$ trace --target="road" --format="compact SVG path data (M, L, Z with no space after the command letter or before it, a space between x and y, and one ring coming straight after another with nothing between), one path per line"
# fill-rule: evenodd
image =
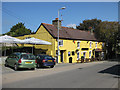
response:
M10 71L10 68L5 68L4 66L4 70L7 69L6 71L3 71L2 83L2 87L5 88L118 88L118 82L119 78L118 67L119 67L118 62L111 62L105 61L101 61L99 62L95 62L79 64L59 64L55 66L57 67L50 69L52 68L36 69L35 71L31 70L25 70L17 71L17 72L12 70L12 68Z

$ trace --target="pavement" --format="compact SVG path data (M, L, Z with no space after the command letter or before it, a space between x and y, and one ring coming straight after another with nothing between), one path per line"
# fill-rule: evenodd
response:
M7 56L4 56L0 57L0 65L4 64L5 62L5 58L6 60Z
M31 70L17 71L12 71L15 73L4 73L3 76L3 80L2 78L3 83L3 85L2 83L3 88L117 88L118 86L118 79L117 75L114 74L116 73L112 73L112 74L108 71L112 71L112 70L109 70L109 68L112 69L111 67L115 66L119 63L116 62L101 61L97 62L73 64L67 64L61 63L63 64L57 64L55 67L55 68L36 69L35 71ZM113 72L116 70L113 67Z
M4 61L6 58L7 57L3 57L1 58L0 59L1 63L0 67L2 68L2 84L3 88L118 88L118 82L120 78L120 74L119 76L118 73L116 73L118 69L119 63L115 61L98 61L86 63L63 63L55 64L57 65L53 68L41 68L34 70L26 70L14 71L12 68L8 67L4 67Z

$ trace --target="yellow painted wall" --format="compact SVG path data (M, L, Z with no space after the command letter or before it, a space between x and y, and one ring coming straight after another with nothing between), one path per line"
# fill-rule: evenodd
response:
M83 52L86 52L86 58L90 58L89 55L89 51L91 51L91 58L93 54L92 55L92 50L95 49L96 49L95 45L96 47L96 41L91 41L92 44L90 49L90 41L85 41L81 40L83 41L79 40L76 40L72 41L74 40L69 40L61 39L59 40L63 40L63 46L60 46L59 49L62 50L66 50L66 52L64 53L66 57L64 57L64 61L65 63L69 63L69 58L72 57L72 61L74 64L77 60L77 54L76 50L80 51L79 52L79 57L80 59L82 55L83 57ZM98 43L97 41L97 47L98 48L102 49L102 42ZM55 50L57 50L57 41L55 41ZM77 47L77 42L80 42L80 47ZM83 48L88 48L88 50L80 50ZM72 51L76 52L75 53L75 55L72 55ZM70 51L70 56L68 56L68 52ZM62 63L60 61L59 59L59 63ZM74 41L76 42L74 44ZM59 58L60 60L60 55Z
M47 32L45 28L41 25L41 26L36 33L36 34L27 35L16 37L20 39L25 39L27 37L32 37L43 40L53 43L50 45L34 45L28 44L24 44L25 47L30 47L35 46L36 49L43 49L47 50L46 54L50 55L55 56L54 50L55 52L54 43L55 39ZM18 44L19 46L23 46L23 44Z
M83 57L83 52L86 52L86 58L89 58L89 51L93 51L91 50L96 49L96 41L90 41L78 40L73 40L61 39L59 40L63 40L63 46L60 46L59 49L62 50L63 50L63 57L64 63L69 63L69 58L72 57L72 63L75 63L77 60L77 54L76 50L80 51L79 52L79 57L80 59L82 55ZM33 37L43 40L47 41L52 43L52 45L35 45L35 48L40 49L40 48L43 49L47 49L47 53L48 55L52 55L53 57L57 57L56 53L58 42L57 44L57 40L52 37L42 25L41 25L37 32L36 33L36 34L27 35L19 37L16 37L20 39L25 39L27 37ZM98 48L102 49L102 42L98 42L100 43L97 42L97 49ZM80 42L80 46L78 49L77 45L77 42ZM34 45L26 44L23 46L32 46ZM88 50L80 50L83 48L88 48ZM72 55L72 51L76 52L75 53L75 55ZM63 63L60 61L60 55L59 58L59 63ZM68 52L70 52L70 56L68 56ZM91 45L91 49L90 46L90 42L92 43ZM21 44L18 45L21 46ZM92 52L91 55L92 57ZM73 42L75 41L75 43Z

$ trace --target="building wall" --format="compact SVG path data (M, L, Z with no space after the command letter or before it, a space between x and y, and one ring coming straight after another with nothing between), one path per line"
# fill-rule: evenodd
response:
M72 59L72 63L78 62L77 61L78 59L79 58L84 55L85 52L86 54L85 58L90 58L93 56L95 57L95 54L93 55L93 50L97 48L98 48L102 49L102 42L91 41L79 40L71 40L65 39L61 39L59 40L63 40L63 45L59 47L60 50L62 54L62 55L61 57L61 53L59 57L58 63L62 63L61 58L62 56L63 58L63 62L65 63L69 63L71 57ZM57 39L54 39L42 25L41 25L39 29L37 30L36 34L22 36L17 38L21 39L25 39L27 37L33 37L43 40L47 41L52 43L52 45L35 45L34 44L35 48L39 49L42 48L40 49L44 49L46 50L46 54L50 55L57 58L57 48L58 42L57 44ZM28 44L24 44L24 46L34 46L29 44ZM80 45L78 48L77 45L78 41L80 44ZM77 59L77 53L79 53L79 56ZM91 52L91 57L90 56L90 50ZM90 44L91 42L91 46L90 48ZM18 45L21 46L21 44ZM97 47L96 46L97 43Z
M20 46L29 47L33 47L33 46L37 49L42 49L46 50L46 54L54 56L55 53L53 51L55 50L54 45L54 43L55 39L47 32L45 28L41 25L41 26L36 33L37 34L26 35L18 37L17 38L21 39L25 39L27 37L32 37L43 40L53 43L50 45L38 45L24 44L25 45L21 44L17 44Z
M60 46L59 49L64 51L64 57L65 55L64 60L65 63L69 63L69 60L71 56L72 58L72 63L74 63L78 60L77 57L77 53L79 53L79 58L81 58L81 55L82 57L85 52L86 54L85 58L91 58L93 56L95 57L95 54L93 55L93 50L97 48L98 48L102 49L102 42L90 41L77 40L69 40L61 39L59 40L63 40L63 46ZM55 50L57 50L57 41L55 41ZM77 45L78 41L80 44L80 45L78 48ZM89 53L91 50L91 54L89 57ZM59 63L61 63L61 62L59 59ZM90 48L90 43L91 42L91 46ZM84 49L88 49L89 50L84 50ZM73 56L72 53L72 52L74 52ZM70 53L70 55L67 54ZM96 46L97 43L97 47ZM60 55L59 58L60 59Z

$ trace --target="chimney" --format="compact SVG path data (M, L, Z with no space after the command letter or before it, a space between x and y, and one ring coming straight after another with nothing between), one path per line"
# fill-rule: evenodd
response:
M55 28L58 28L58 18L56 18L56 19L52 21L52 24L57 27ZM59 29L61 29L61 20L59 20Z

